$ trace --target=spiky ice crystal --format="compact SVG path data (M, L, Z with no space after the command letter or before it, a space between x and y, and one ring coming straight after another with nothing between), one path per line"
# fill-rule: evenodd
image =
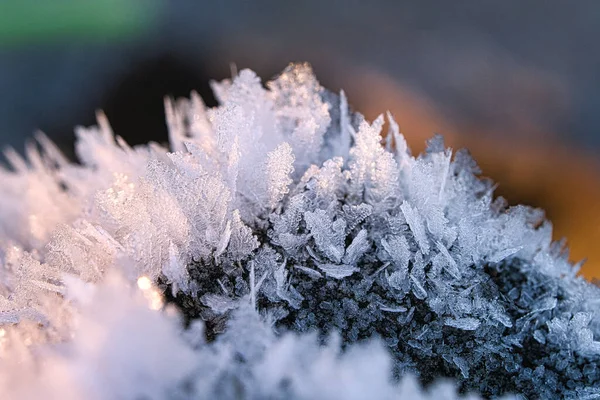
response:
M154 143L132 148L114 134L101 114L98 127L76 129L79 164L70 163L43 134L26 148L26 161L12 151L6 152L13 169L0 170L0 389L3 398L114 399L118 398L227 399L295 398L300 399L456 399L457 390L491 398L510 393L525 398L600 398L600 289L577 276L561 243L551 242L551 226L541 211L522 206L510 207L500 198L494 199L492 182L478 177L479 169L464 150L453 155L438 135L429 142L426 153L412 157L395 121L388 112L389 132L382 138L383 116L371 123L349 109L343 91L339 96L321 88L308 65L291 65L265 87L251 70L243 70L232 80L212 84L220 105L209 110L198 96L165 103L171 149Z

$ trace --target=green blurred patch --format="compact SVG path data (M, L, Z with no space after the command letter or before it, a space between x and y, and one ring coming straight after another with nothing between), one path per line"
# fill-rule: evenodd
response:
M9 46L33 43L40 43L59 40L114 40L127 39L142 34L155 24L163 3L159 1L144 0L0 0L0 46Z

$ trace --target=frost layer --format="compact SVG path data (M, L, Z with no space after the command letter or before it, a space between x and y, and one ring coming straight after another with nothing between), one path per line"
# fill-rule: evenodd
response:
M212 84L221 106L208 110L198 96L165 104L171 151L156 143L132 148L113 133L101 114L98 127L77 130L76 152L82 164L69 163L43 135L27 149L27 162L11 151L7 155L13 171L0 170L0 387L9 398L34 398L42 393L59 398L390 398L455 398L452 386L432 385L433 393L423 394L408 373L426 385L439 378L451 378L458 389L492 397L512 392L528 398L595 398L600 396L600 289L578 277L561 243L551 243L551 226L541 211L522 206L512 207L493 197L493 183L478 178L479 169L466 152L446 149L440 136L432 138L425 153L415 158L410 153L395 121L387 114L388 132L382 136L383 115L371 123L349 110L345 96L324 91L307 65L292 65L264 88L255 73L245 69L231 81Z

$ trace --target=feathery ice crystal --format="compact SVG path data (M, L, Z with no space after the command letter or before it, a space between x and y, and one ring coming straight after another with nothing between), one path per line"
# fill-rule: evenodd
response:
M458 391L486 397L514 394L523 398L600 398L600 289L576 276L577 266L570 265L562 244L551 242L551 226L541 211L522 206L508 207L502 199L493 199L493 183L477 177L479 170L466 152L446 149L440 136L432 139L423 155L412 157L394 119L388 113L389 132L382 138L383 116L370 123L349 110L345 96L323 90L307 65L292 65L264 88L255 73L245 69L231 81L212 84L220 106L208 110L199 97L165 103L171 150L154 143L132 148L114 134L101 114L98 127L77 129L76 151L81 164L71 164L43 134L26 148L27 161L10 150L6 155L13 169L0 171L0 391L2 398L114 399L118 398L227 399L291 398L306 399L383 399L456 398Z

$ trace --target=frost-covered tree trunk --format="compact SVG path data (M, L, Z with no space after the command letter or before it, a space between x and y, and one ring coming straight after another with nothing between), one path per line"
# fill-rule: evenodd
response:
M170 137L170 150L154 143L132 148L113 133L102 114L97 127L76 130L79 164L70 163L43 134L26 149L27 161L11 151L7 152L13 170L0 170L0 391L2 398L115 399L143 398L196 399L365 399L456 398L457 391L490 398L512 394L527 398L600 398L600 289L577 276L561 243L551 243L551 226L541 211L522 206L508 207L502 198L494 199L492 182L478 178L479 169L466 152L446 149L440 136L432 138L425 153L413 158L391 114L370 123L349 110L345 96L323 90L307 65L292 65L264 88L255 73L245 69L231 81L212 84L221 106L208 110L198 96L165 104ZM381 135L386 120L390 131Z

